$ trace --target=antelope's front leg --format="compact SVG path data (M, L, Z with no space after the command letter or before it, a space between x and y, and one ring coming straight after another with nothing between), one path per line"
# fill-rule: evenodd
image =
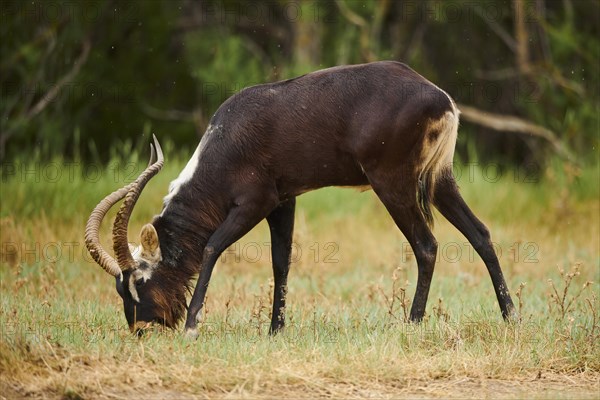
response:
M197 324L200 320L202 307L203 307L209 281L213 270L219 255L212 246L207 245L203 252L203 259L197 283L191 300L188 309L187 317L185 325L185 336L189 339L196 339L199 334L197 328Z
M263 192L256 192L261 196L254 198L249 198L239 201L239 204L230 210L225 220L210 237L203 253L202 265L194 292L188 308L185 330L186 337L194 339L198 337L197 325L200 319L206 293L211 275L216 262L223 251L242 237L271 212L276 206L275 199L271 196L265 196Z
M273 210L267 218L270 227L272 247L272 257L274 280L274 291L272 315L270 330L270 334L274 334L282 330L285 324L285 309L287 289L287 278L289 270L294 223L295 205L295 197L283 203Z

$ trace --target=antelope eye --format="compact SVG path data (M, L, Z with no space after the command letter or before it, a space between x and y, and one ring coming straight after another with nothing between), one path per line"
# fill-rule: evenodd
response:
M144 282L143 278L140 278L135 281L135 283L136 287L140 287Z

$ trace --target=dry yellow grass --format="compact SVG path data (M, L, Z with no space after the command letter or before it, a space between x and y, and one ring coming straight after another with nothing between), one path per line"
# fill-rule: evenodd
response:
M138 340L129 335L112 279L86 258L81 239L86 213L100 195L94 189L85 200L77 200L69 210L44 209L34 214L26 213L22 198L42 196L43 189L25 188L9 182L16 199L3 201L0 236L2 245L0 320L0 396L7 398L274 398L278 397L389 398L407 397L416 398L597 398L600 387L600 305L598 299L600 218L597 198L578 200L571 194L559 201L539 199L539 208L527 206L543 195L545 186L527 187L506 180L490 188L483 183L464 184L467 200L491 228L512 293L519 291L521 322L510 326L502 321L485 266L455 229L438 217L435 232L441 247L424 324L417 326L404 323L404 311L413 295L417 269L403 238L373 194L330 189L301 197L296 223L296 249L290 280L288 331L273 339L266 335L270 308L271 274L267 227L260 225L226 253L213 274L199 341L187 342L180 332L155 330ZM159 207L166 183L176 172L175 168L147 189L130 229L135 233ZM103 242L109 243L109 228L104 229Z

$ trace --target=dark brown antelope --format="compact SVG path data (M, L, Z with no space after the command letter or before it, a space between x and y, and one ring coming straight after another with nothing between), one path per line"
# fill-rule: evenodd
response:
M149 166L134 182L107 196L92 212L86 227L86 245L95 261L116 279L117 290L123 300L125 313L130 329L137 332L153 321L175 328L187 309L185 332L194 338L212 271L220 254L266 217L270 228L274 279L274 297L270 330L272 334L283 328L296 196L308 191L328 186L367 186L373 189L413 249L418 267L418 278L410 315L411 320L417 322L423 318L436 258L437 243L430 229L432 222L431 204L467 237L487 266L504 319L513 316L514 307L487 229L473 214L460 195L451 169L460 114L449 95L404 64L396 62L377 62L368 64L330 68L285 81L250 87L229 98L215 113L198 147L182 172L171 184L160 214L142 228L139 248L129 249L127 237L128 219L145 184L161 169L164 160L160 146L155 137ZM116 261L99 244L99 227L107 211L124 197L113 226L113 245ZM186 307L186 294L191 291L192 279L198 273L198 279L190 303Z

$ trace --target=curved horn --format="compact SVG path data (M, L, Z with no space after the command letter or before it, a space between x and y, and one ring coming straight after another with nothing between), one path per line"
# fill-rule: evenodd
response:
M127 231L129 219L135 205L140 195L148 181L160 171L164 163L163 153L157 138L153 135L157 158L155 162L148 166L145 171L141 173L134 183L132 188L127 194L117 214L113 227L113 247L117 262L122 270L126 270L134 267L134 260L129 250L127 235Z
M112 206L124 198L131 189L136 185L135 181L115 191L106 197L95 207L87 221L85 231L85 243L88 251L96 263L97 263L108 273L116 277L121 275L121 270L116 260L107 253L100 244L99 235L99 229L103 219ZM153 164L156 156L151 144L151 156L148 168Z

